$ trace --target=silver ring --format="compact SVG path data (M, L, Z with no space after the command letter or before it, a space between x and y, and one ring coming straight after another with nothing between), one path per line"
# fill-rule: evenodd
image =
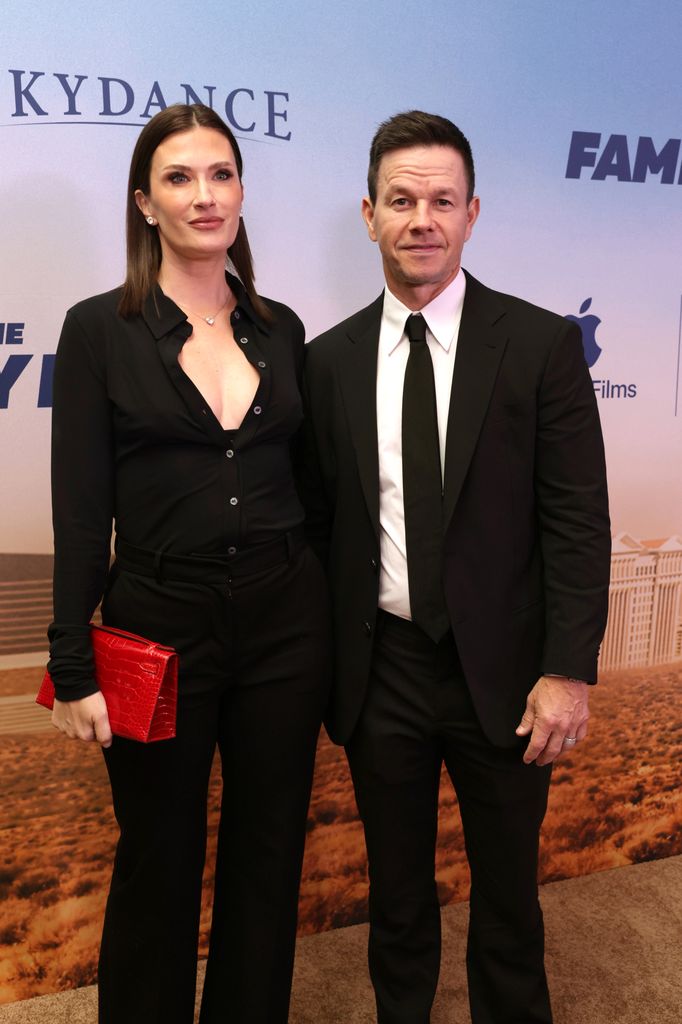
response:
M563 744L569 746L574 746L577 742L577 737L564 737Z

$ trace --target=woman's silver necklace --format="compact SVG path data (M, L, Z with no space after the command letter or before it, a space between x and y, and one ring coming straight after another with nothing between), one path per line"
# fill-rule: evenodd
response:
M205 321L209 326L213 326L218 316L227 305L231 297L231 293L229 293L222 305L213 315L205 316L194 311L188 309L189 312Z

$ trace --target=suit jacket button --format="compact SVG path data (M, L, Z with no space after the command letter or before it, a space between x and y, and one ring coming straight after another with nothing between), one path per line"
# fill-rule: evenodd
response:
M376 573L378 570L378 563L376 559L372 558L370 561L370 566L372 570Z
M372 626L369 621L365 621L363 624L363 628L365 633L367 637L371 636L372 632Z

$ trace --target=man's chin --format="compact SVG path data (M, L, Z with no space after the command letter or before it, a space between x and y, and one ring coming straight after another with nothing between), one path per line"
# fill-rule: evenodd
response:
M437 284L444 280L446 275L432 271L428 272L425 268L403 272L400 276L400 279L405 285L414 286Z
M444 287L453 280L456 275L458 268L451 270L442 268L417 267L412 266L407 268L403 267L398 277L401 282L408 287L433 286L440 286Z

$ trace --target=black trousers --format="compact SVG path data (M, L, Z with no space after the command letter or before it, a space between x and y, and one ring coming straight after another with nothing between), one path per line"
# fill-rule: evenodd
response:
M367 702L347 752L368 850L370 885L369 966L377 1000L378 1024L428 1024L438 978L440 959L440 914L435 881L435 853L440 772L444 762L458 797L471 876L470 915L467 956L470 1007L473 1024L550 1024L552 1019L543 961L544 931L537 891L538 832L546 809L550 769L522 764L523 742L508 749L495 748L486 738L477 721L451 634L437 645L411 623L380 612Z
M181 658L177 738L147 745L116 738L105 755L120 834L105 917L99 968L99 1019L102 1024L189 1024L193 1021L202 876L206 842L206 805L210 770L216 746L222 761L223 789L210 946L201 1011L201 1024L283 1024L287 1022L296 929L298 892L316 744L327 695L329 645L327 596L321 566L307 547L281 565L218 584L164 582L116 569L103 609L104 621L177 646Z

